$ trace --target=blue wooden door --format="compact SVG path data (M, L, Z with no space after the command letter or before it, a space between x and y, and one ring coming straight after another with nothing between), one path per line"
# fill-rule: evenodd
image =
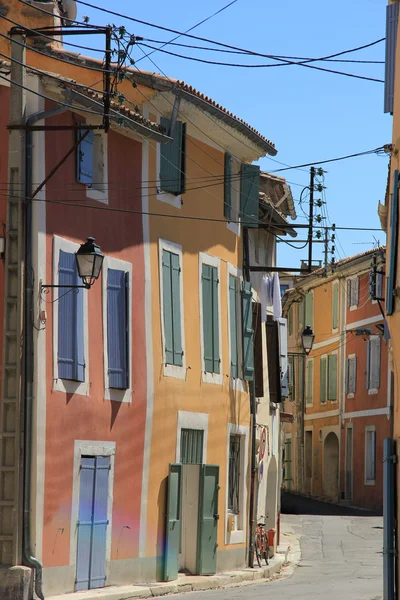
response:
M170 464L169 471L167 497L166 530L164 568L164 581L171 581L177 579L178 575L179 550L181 531L181 499L182 477L182 464Z
M80 486L78 532L77 557L76 590L85 590L104 587L106 578L105 570L106 564L106 541L108 521L107 516L109 471L110 467L110 457L95 456L97 457L82 457L80 471Z
M219 469L219 465L206 465L200 465L200 480L198 524L197 565L197 575L208 575L216 573L217 533L217 527L219 518L218 509Z

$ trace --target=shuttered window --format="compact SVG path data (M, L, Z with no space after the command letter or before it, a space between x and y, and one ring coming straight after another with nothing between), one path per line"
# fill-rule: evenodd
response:
M176 120L173 135L173 140L165 144L160 144L160 186L162 191L177 195L184 193L186 184L186 124ZM169 128L169 120L161 116L160 123L161 127L167 132Z
M218 292L219 281L217 268L206 264L202 264L202 297L203 319L204 364L205 372L214 373L220 373L219 336Z
M288 377L288 334L287 319L283 318L278 319L279 335L279 347L280 365L281 387L281 393L283 398L287 398L289 394Z
M162 255L163 314L164 330L164 346L165 364L183 366L182 330L181 329L181 275L180 258L178 254L163 249Z
M332 287L332 326L333 330L338 328L339 306L339 293L338 284L334 283Z
M239 340L238 331L238 279L232 275L229 275L229 294L230 340L230 376L237 379L239 375L239 367L238 338Z
M346 372L346 394L355 394L356 390L356 373L357 361L356 356L352 356L347 359Z
M252 288L249 282L244 281L242 284L242 322L243 350L243 377L245 380L252 381L254 380L254 340L253 321L252 298Z
M278 322L274 320L272 316L267 315L266 328L268 367L269 390L270 400L272 402L282 402L281 389L280 371L279 350L279 339Z
M394 104L395 78L396 53L399 9L399 2L394 2L386 6L386 41L385 64L385 76L384 99L384 112L393 114Z
M255 396L261 399L264 395L264 374L263 353L262 330L261 307L260 303L252 302L253 310L253 319L254 341L254 382Z
M304 324L305 326L309 326L313 329L313 325L314 303L314 297L312 292L308 292L305 297L304 300L304 307L305 311L304 320L305 318Z
M359 277L354 277L347 280L347 295L348 307L358 306L359 298Z
M328 400L335 401L337 400L337 381L338 377L337 368L337 354L332 354L328 356Z
M306 370L307 375L306 394L306 404L308 405L312 405L313 403L313 361L312 359L308 359L306 365L307 365Z
M229 464L228 487L228 510L233 513L238 514L240 511L240 457L241 435L231 435L229 443Z
M204 432L203 430L189 429L181 429L181 464L203 464L203 444Z
M388 315L394 314L395 300L394 295L396 287L397 271L397 257L398 235L398 187L399 179L397 170L395 170L393 176L393 188L390 203L390 223L389 246L389 259L387 283L386 304L386 311Z
M107 276L107 324L108 358L108 366L109 388L124 389L129 388L129 315L128 311L129 285L129 274L122 270L108 269Z
M259 190L260 168L255 165L251 165L243 163L241 167L241 199L240 204L241 220L243 225L249 227L258 227L259 219Z
M321 357L320 360L320 403L324 405L327 401L327 357Z
M94 133L92 129L81 142L77 145L77 181L86 185L90 185L93 183L94 173ZM76 132L78 141L82 136L82 129Z
M376 433L375 429L371 427L367 427L365 433L365 476L366 482L375 482L376 472Z
M375 390L379 389L380 385L380 349L381 341L379 336L371 336L367 343L367 359L366 382L366 386L368 390Z
M231 219L232 209L232 157L229 153L225 153L224 170L224 216L229 220Z
M83 300L83 289L59 289L58 312L58 378L79 381L85 381L85 375ZM80 284L76 263L75 253L68 253L60 250L59 254L58 275L58 286L75 286Z

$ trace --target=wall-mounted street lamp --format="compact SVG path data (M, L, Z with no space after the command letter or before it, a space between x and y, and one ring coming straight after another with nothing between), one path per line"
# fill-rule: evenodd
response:
M315 336L313 331L311 327L307 325L301 335L302 340L302 344L305 355L308 356L310 353L312 349L314 341Z
M70 288L68 289L81 288L90 289L99 276L102 268L104 257L99 246L95 243L95 239L91 237L88 237L86 242L80 246L75 255L78 273L80 278L82 279L83 285L50 285L42 284L40 288L41 291L51 288Z

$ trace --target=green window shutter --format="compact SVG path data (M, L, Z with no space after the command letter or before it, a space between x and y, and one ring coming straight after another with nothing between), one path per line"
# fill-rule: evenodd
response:
M173 364L177 366L183 366L183 360L182 337L181 326L181 298L180 291L181 283L180 279L181 275L180 260L179 255L171 252L171 280L172 302L172 313L173 345Z
M168 143L160 145L160 186L162 191L177 195L181 194L185 191L186 177L186 163L185 159L186 153L186 124L176 120L174 131L174 136L172 141ZM169 120L161 116L160 124L167 132L169 127Z
M224 216L229 220L231 219L232 207L232 157L229 153L225 153L224 178Z
M217 269L209 265L202 264L202 290L203 312L203 333L204 355L205 372L216 373L220 373L219 340L218 294L218 287L219 283Z
M229 295L230 317L230 371L231 377L238 378L238 340L237 329L238 325L237 292L237 278L229 274Z
M327 359L328 358L324 357L320 359L320 400L321 404L322 404L326 403L327 399Z
M333 284L332 295L332 326L333 330L338 328L338 311L339 305L338 288L338 284Z
M389 256L389 263L387 283L386 304L386 312L388 315L392 315L394 311L394 307L395 303L394 294L396 286L397 272L397 256L398 234L398 182L399 184L398 170L395 170L393 176L393 187L390 204L390 222L389 231L390 231L388 252Z
M328 400L335 401L337 400L337 354L333 354L328 356Z
M306 403L308 404L312 404L313 402L313 361L308 359L307 364L307 390Z
M253 381L254 377L254 336L252 320L252 290L250 282L243 282L242 287L242 315L243 323L242 327L243 331L243 375L245 380Z
M255 165L243 164L241 166L241 199L240 203L241 219L243 225L249 227L258 227L259 219L259 190L260 168Z
M172 298L171 275L171 253L163 249L162 256L162 273L163 295L163 306L164 328L165 360L166 364L173 364L174 355L173 334L173 321Z
M313 296L312 292L309 292L305 297L305 321L304 325L313 328Z
M203 430L189 429L181 429L181 464L203 464L203 444L204 432Z

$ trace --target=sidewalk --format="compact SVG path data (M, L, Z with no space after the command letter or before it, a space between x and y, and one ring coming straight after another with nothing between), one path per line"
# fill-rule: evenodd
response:
M152 583L144 585L112 586L99 589L47 597L46 600L125 600L137 598L149 598L187 592L222 588L244 584L251 582L259 582L265 579L269 579L278 574L285 565L293 567L286 573L290 575L294 566L300 561L300 546L297 538L290 529L282 524L281 543L275 555L269 562L269 566L252 569L248 568L217 574L213 576L193 576L179 575L177 581Z

